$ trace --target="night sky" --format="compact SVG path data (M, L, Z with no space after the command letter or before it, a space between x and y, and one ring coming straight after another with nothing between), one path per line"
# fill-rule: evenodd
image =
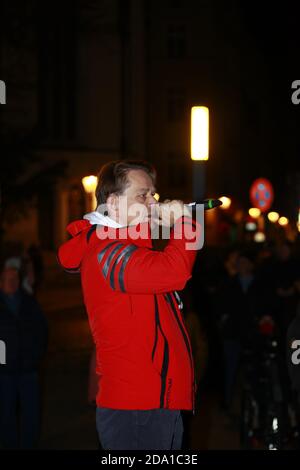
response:
M299 188L299 149L300 113L300 105L294 105L291 100L291 96L294 90L291 89L292 82L300 78L299 55L300 46L299 31L299 2L283 2L279 4L267 2L241 2L242 34L251 41L254 55L256 58L257 68L252 76L253 68L249 72L249 78L252 77L253 82L249 79L248 85L253 91L253 102L245 100L243 104L251 116L251 105L255 104L255 95L258 91L264 103L267 112L256 119L250 119L248 125L255 129L253 136L257 143L257 152L248 153L249 168L249 174L269 177L275 186L275 205L280 209L291 209L288 199L298 183L298 197L300 197ZM259 83L260 73L259 59L263 61L266 75L268 81ZM265 138L268 142L269 152L261 152L261 142ZM247 56L243 58L247 63Z
M239 61L237 69L241 74L240 89L242 118L240 148L234 155L229 155L224 147L224 155L223 166L234 176L226 183L219 179L219 184L224 191L235 195L245 207L249 203L248 192L244 189L249 187L254 179L261 176L269 178L273 184L275 192L274 209L293 215L300 198L299 155L300 105L294 105L291 100L292 90L292 82L300 78L299 55L300 46L299 31L299 4L288 2L278 4L267 2L230 2L232 14L227 2L219 11L219 27L223 28L224 36L238 52Z

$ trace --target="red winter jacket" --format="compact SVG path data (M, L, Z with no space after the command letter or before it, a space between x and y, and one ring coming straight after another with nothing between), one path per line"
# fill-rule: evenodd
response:
M147 222L147 238L137 238L130 229L136 230L138 226L115 229L97 225L92 225L86 220L74 222L68 226L68 230L74 237L61 246L58 253L59 262L68 272L80 272L84 299L88 314L90 327L97 348L97 373L99 377L99 391L97 397L97 406L118 409L153 409L158 408L181 409L194 409L194 367L190 341L179 306L177 290L182 290L190 277L197 250L186 250L186 242L191 243L191 237L179 239L177 233L195 233L199 236L200 225L188 216L177 220L171 232L170 239L164 251L153 251L150 233L150 228ZM140 224L141 231L145 228L145 224Z

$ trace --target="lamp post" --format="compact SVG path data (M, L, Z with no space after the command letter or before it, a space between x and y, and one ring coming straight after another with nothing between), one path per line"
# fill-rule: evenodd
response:
M193 197L196 202L203 200L205 192L205 161L207 161L209 157L209 111L207 107L203 106L193 106L191 109L191 158L193 161Z
M95 210L97 206L97 202L95 194L96 186L97 188L98 179L95 175L90 175L83 178L82 179L82 184L87 195L88 199L88 210Z

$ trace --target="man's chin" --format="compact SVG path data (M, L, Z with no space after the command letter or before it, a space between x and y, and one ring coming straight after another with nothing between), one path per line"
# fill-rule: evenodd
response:
M147 215L142 218L141 219L141 223L147 223L151 222L151 218L152 219L150 214Z
M150 216L145 216L145 217L137 219L135 219L128 223L128 226L132 226L140 224L149 223L150 223Z
M149 220L148 220L152 227L153 226L161 225L160 220L158 217L149 217Z

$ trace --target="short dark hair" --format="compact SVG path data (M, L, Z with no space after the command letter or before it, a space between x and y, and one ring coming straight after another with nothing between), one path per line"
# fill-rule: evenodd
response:
M127 177L129 170L143 170L149 175L155 185L156 175L156 171L152 164L143 160L116 160L103 165L98 175L98 182L96 192L97 205L105 204L109 195L113 193L121 195L128 186L129 182Z

